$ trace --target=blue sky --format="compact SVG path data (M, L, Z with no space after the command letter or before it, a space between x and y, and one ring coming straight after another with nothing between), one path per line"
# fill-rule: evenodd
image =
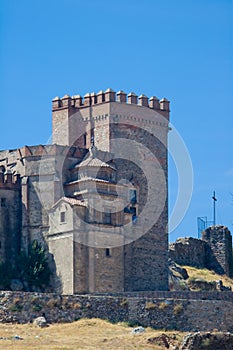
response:
M190 154L193 166L194 176L193 196L188 210L181 223L171 234L171 241L178 236L198 235L196 221L198 216L206 216L212 220L212 190L216 191L217 199L217 223L224 224L232 230L233 214L233 202L231 198L233 191L233 154L232 150L233 128L232 102L233 98L233 29L233 2L229 0L159 0L130 1L120 0L113 2L102 0L97 1L61 0L38 1L20 0L0 0L0 30L1 50L0 54L1 134L0 149L6 149L46 143L51 133L51 100L55 95L74 94L103 90L110 87L117 91L121 89L127 92L143 93L149 96L167 97L171 102L171 121L182 137ZM177 195L177 174L174 164L170 161L169 190L171 211Z

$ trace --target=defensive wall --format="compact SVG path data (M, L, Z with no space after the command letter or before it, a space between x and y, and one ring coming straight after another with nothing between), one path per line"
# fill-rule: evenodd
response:
M2 291L0 294L0 322L9 322L26 323L31 322L38 316L44 315L49 323L66 322L70 322L84 318L99 318L108 320L112 322L129 322L136 325L149 326L159 329L190 331L210 331L217 330L223 332L233 332L233 292L158 292L124 293L113 295L64 295L37 293L8 292Z
M81 95L74 95L72 96L66 95L61 98L57 96L52 100L53 104L53 110L58 108L62 108L73 107L78 109L88 107L99 104L110 102L118 102L125 103L147 107L154 109L159 111L166 116L169 115L165 112L169 112L169 101L165 98L160 100L155 96L150 97L148 102L148 97L143 94L137 96L133 91L128 94L121 90L116 93L116 92L109 88L105 91L100 91L96 94L95 92L91 93L87 93L83 98Z
M217 225L208 228L202 232L202 239L198 239L190 237L179 238L173 243L169 244L169 256L176 264L194 266L198 268L206 268L214 271L219 274L225 274L231 277L233 276L233 268L232 245L232 237L230 232L227 227L221 225Z

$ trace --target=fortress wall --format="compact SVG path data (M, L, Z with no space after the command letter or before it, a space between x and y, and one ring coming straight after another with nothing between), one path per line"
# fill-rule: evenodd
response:
M202 239L207 243L209 248L207 252L206 261L206 268L212 269L221 274L225 273L227 275L231 277L233 276L233 272L232 241L232 237L230 232L227 227L218 225L219 226L213 226L208 228L202 232Z
M232 244L232 237L230 232L226 226L217 225L208 228L202 232L202 239L198 239L190 237L179 238L173 243L169 244L169 256L176 264L194 266L200 268L206 268L214 271L219 274L225 274L231 278L233 275L233 267Z
M229 292L210 293L206 292L201 294L206 296L206 301L199 298L200 294L193 292L182 292L178 293L160 292L155 292L155 297L147 297L147 293L141 293L141 296L130 297L124 294L118 296L100 295L64 295L33 293L11 292L0 292L0 303L1 309L0 318L0 322L12 322L23 323L32 322L34 318L40 316L44 313L47 321L51 323L62 322L71 322L83 318L91 318L95 317L108 320L113 322L128 321L145 326L150 326L159 329L169 329L185 331L212 331L215 329L226 332L233 332L232 317L233 319L233 293ZM164 293L167 297L158 297Z
M178 238L175 243L171 243L169 246L169 256L172 260L178 264L183 265L194 266L200 268L204 268L206 265L206 261L205 257L206 253L206 248L207 244L204 241L190 237L187 237L183 238Z

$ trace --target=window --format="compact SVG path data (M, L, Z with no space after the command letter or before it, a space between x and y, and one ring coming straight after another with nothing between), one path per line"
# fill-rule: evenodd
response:
M95 143L94 136L94 129L91 129L91 144L93 147Z
M60 215L60 222L63 223L65 222L66 217L65 213L66 214L65 212L61 212Z
M107 208L106 207L104 214L104 223L107 224L111 224L111 210Z
M136 190L132 189L129 190L129 195L130 203L135 204L137 201L137 194Z
M6 207L6 198L1 198L1 207Z
M110 252L110 248L106 248L106 253L105 251L106 257L110 257L111 256Z
M88 145L87 144L87 137L86 133L83 135L84 139L84 146Z
M132 215L132 222L135 223L136 223L137 219L136 208L134 207L130 207L130 212Z

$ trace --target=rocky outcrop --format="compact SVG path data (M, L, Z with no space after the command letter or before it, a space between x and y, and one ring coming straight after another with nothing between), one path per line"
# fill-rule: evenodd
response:
M229 333L202 333L198 332L193 334L188 334L183 340L183 342L180 348L180 350L232 350L233 348L233 334Z
M169 290L174 291L176 291L189 290L189 289L185 281L189 278L187 277L189 277L186 269L179 266L173 261L170 258L169 260Z
M225 286L223 284L221 280L209 282L201 279L189 279L189 280L187 283L188 288L193 291L197 290L208 291L231 291L231 287Z
M33 324L41 328L47 327L48 325L48 324L44 316L40 316L42 317L37 317L33 322Z

